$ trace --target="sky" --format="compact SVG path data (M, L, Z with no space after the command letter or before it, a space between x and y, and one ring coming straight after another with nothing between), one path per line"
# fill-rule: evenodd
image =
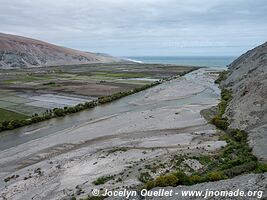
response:
M107 53L116 56L237 56L267 40L267 0L74 0L0 0L0 32L24 36L33 38L68 47L87 51Z

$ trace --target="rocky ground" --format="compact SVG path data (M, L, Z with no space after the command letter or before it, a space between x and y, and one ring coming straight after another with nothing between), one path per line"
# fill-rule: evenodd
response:
M219 200L223 199L234 200L242 200L263 199L267 198L266 186L267 188L267 173L262 174L248 174L236 177L232 179L225 180L214 182L204 183L198 184L191 186L180 186L173 188L174 187L159 188L155 188L151 191L159 191L163 189L166 191L172 191L173 196L165 197L158 197L154 196L152 197L146 196L146 197L139 194L134 197L129 198L132 199L138 200L142 199L151 200L157 199L156 200L160 199L177 200L175 199L192 200L214 199ZM233 191L237 193L237 191L244 191L244 196L234 196L234 195L226 197L220 196L216 196L214 191ZM190 195L185 196L185 191L203 191L197 195L188 196ZM117 197L107 198L110 199L124 199Z

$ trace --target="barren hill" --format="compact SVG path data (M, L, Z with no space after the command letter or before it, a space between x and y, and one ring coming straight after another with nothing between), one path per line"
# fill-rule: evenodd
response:
M29 67L36 67L49 66L62 65L83 64L103 62L117 62L121 60L104 54L100 54L80 51L76 50L55 45L41 41L29 38L19 36L0 33L0 68L6 68Z
M267 42L247 52L234 61L229 67L229 74L226 80L222 82L222 87L226 87L231 89L233 93L233 97L227 109L225 114L230 120L230 126L233 128L237 128L245 130L249 133L249 142L252 147L255 154L262 160L267 161L267 145L266 147L267 139L267 84Z

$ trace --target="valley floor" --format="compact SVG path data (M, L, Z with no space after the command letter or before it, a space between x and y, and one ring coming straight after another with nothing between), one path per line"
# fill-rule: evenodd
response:
M60 119L64 120L72 120L68 126L54 120L32 126L36 129L22 129L18 132L14 131L14 135L8 136L2 136L3 145L0 154L0 199L60 199L67 196L71 197L72 195L81 197L90 194L93 188L117 189L140 186L140 176L147 172L153 177L173 168L172 158L179 156L184 157L189 156L211 155L227 144L219 139L218 132L215 127L211 125L200 115L200 111L218 104L220 91L214 83L216 69L203 68L187 74L183 77L172 80L104 106L102 112L101 108L86 112L98 112L103 113L89 119L90 115L82 114L85 120L74 123L79 116L75 116L71 119ZM186 170L196 171L202 168L202 164L195 159L184 159L182 166ZM102 185L95 184L102 179L106 179Z
M12 119L23 119L28 118L37 113L40 115L48 110L56 108L62 108L79 104L95 100L99 97L110 95L115 93L129 91L152 83L158 80L176 76L196 68L193 67L187 67L170 65L156 64L121 63L106 63L104 64L95 64L64 66L58 66L42 68L43 67L16 69L0 69L0 123L1 122ZM10 116L10 118L1 117L3 114Z

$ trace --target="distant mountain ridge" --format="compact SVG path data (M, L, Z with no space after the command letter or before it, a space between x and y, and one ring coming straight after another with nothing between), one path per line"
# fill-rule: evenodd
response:
M0 68L15 68L38 67L48 66L63 65L83 64L94 63L98 63L119 62L121 59L110 56L106 54L98 53L85 52L64 47L59 46L30 38L8 34L0 33Z

